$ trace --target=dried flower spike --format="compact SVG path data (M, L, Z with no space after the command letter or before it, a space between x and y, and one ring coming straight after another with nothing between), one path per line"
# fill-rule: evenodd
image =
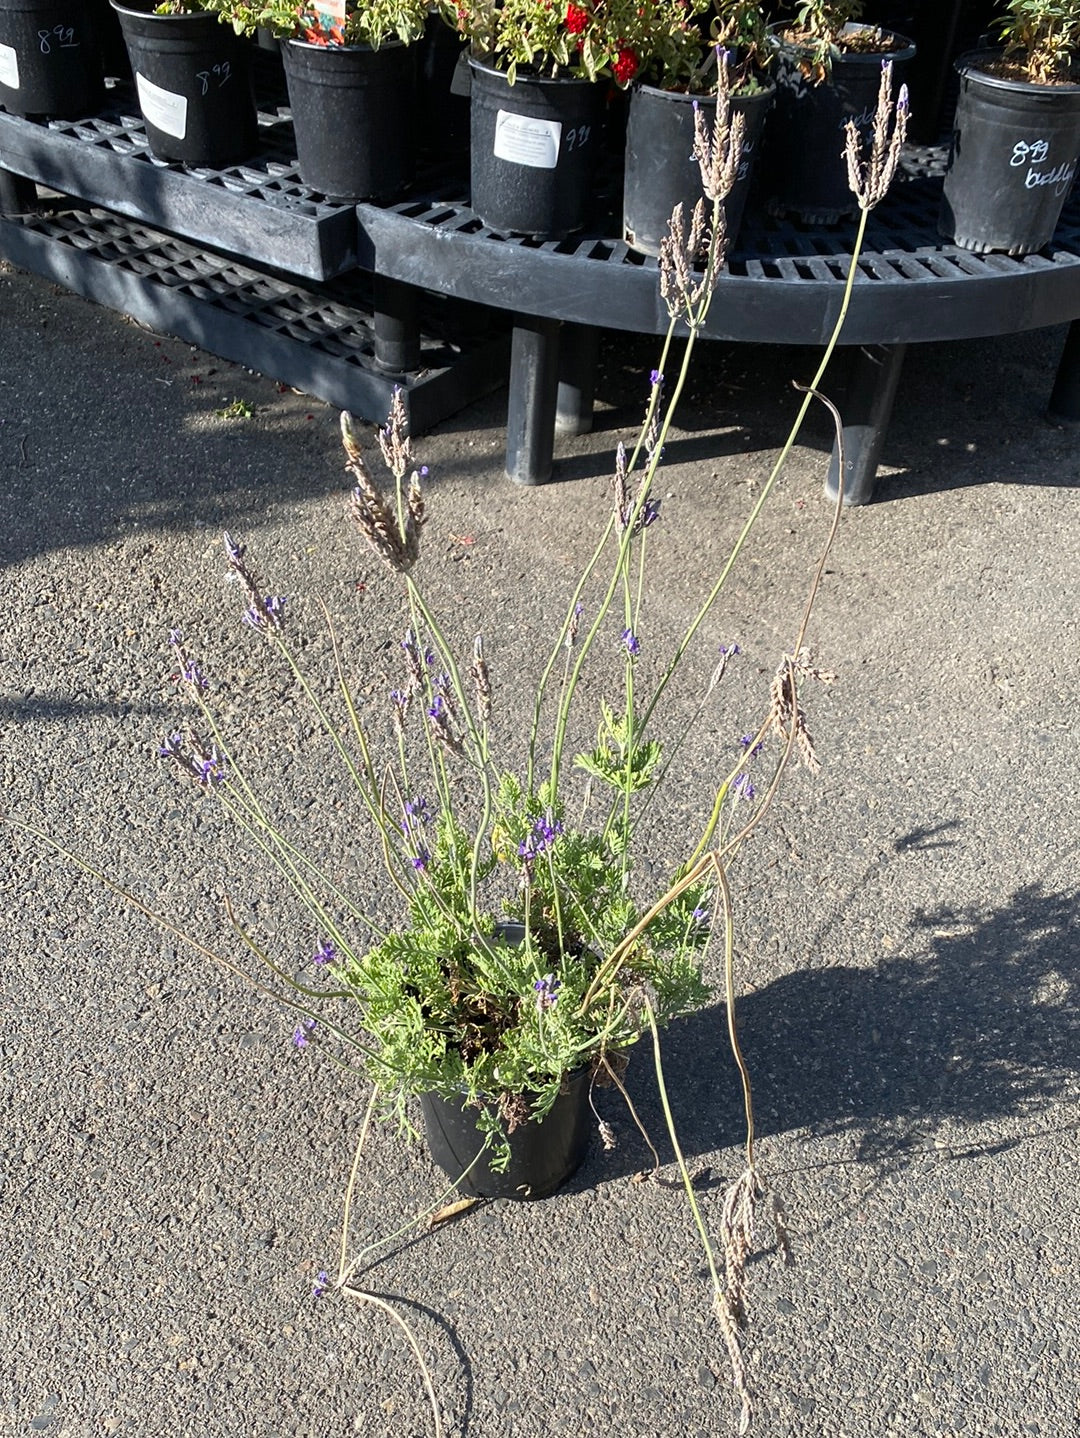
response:
M685 227L683 206L680 201L673 210L668 232L661 241L659 259L660 290L672 318L685 318L686 312L696 310L714 286L718 266L708 267L695 274L695 264L704 254L706 227L705 204L703 198L695 205L688 234ZM722 251L723 237L720 233L718 243ZM722 208L719 220L722 226Z
M705 113L698 102L694 102L694 124L695 136L691 156L698 164L705 196L712 201L722 201L730 194L738 177L742 158L745 119L742 113L731 115L730 85L725 52L717 45L718 62L715 116L711 131ZM718 266L722 263L723 255L718 253L716 262Z
M412 471L402 505L400 487L411 461L404 405L399 389L395 389L386 427L377 433L385 462L399 484L399 512L396 516L372 478L364 460L351 416L343 410L340 423L347 468L356 481L350 500L350 514L372 549L393 572L401 573L411 568L419 557L420 533L426 518L421 479L426 470Z
M892 60L884 60L882 66L878 98L874 117L869 158L862 158L862 138L854 121L849 119L846 124L845 154L849 185L862 210L870 210L876 207L886 195L895 175L906 136L910 112L907 85L901 85L895 104L895 120L893 124L892 81Z

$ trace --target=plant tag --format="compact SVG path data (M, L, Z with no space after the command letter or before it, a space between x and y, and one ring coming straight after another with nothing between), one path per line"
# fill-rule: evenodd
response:
M321 0L317 10L320 21L328 18L338 25L343 27L346 19L346 0L325 0Z
M471 94L471 85L472 73L468 61L468 51L467 47L460 51L451 79L450 94L468 98Z
M493 153L495 157L518 165L548 170L557 168L562 132L562 123L523 116L500 110L497 112Z
M0 84L15 90L20 88L19 79L18 58L16 50L11 46L0 44Z
M187 97L164 89L156 85L141 74L135 73L138 101L145 120L164 133L180 140L186 137Z

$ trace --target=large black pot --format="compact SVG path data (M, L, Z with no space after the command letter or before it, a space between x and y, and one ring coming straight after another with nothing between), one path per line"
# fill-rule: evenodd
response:
M657 255L676 204L683 203L687 224L694 205L702 196L701 170L691 154L695 135L694 108L703 112L710 135L715 124L716 96L693 96L640 84L632 91L627 129L623 205L623 237L631 247L649 255ZM725 203L725 223L729 250L737 235L746 202L755 157L776 87L770 84L754 93L732 96L731 113L743 113L745 126L741 161L736 182Z
M544 239L561 238L582 228L589 218L601 134L604 88L601 84L574 78L548 79L519 73L512 87L505 73L471 58L470 128L471 132L471 207L488 227Z
M155 0L110 0L120 20L151 152L162 159L219 169L250 157L257 145L257 120L251 80L250 49L212 11L181 15L152 14Z
M0 108L18 116L47 116L59 118L79 118L94 114L104 99L104 90L99 49L88 0L0 0Z
M476 1125L477 1113L457 1100L445 1100L428 1093L420 1097L426 1136L432 1158L463 1194L474 1197L534 1200L550 1196L578 1170L587 1152L590 1123L589 1094L590 1070L584 1067L567 1076L554 1105L541 1122L528 1121L519 1125L508 1137L511 1157L505 1173L494 1172L488 1167L486 1154L480 1157L485 1142Z
M414 113L416 49L393 39L376 49L366 46L322 46L290 39L282 47L301 176L307 186L337 200L391 199L409 185L415 169Z
M977 252L1003 251L1015 257L1037 251L1050 242L1080 162L1080 84L1040 85L995 77L981 67L998 59L998 52L980 52L964 55L957 62L961 83L938 230L960 247Z
M830 76L815 84L809 63L809 51L783 40L786 23L769 27L774 56L771 73L778 89L764 148L765 189L770 210L777 214L793 213L807 223L830 223L856 213L859 206L849 186L844 153L847 121L853 120L864 137L871 133L879 91L883 59L893 61L893 91L895 96L915 55L915 45L903 36L891 35L895 48L888 53L841 52L833 56ZM845 31L855 31L865 27L850 24Z

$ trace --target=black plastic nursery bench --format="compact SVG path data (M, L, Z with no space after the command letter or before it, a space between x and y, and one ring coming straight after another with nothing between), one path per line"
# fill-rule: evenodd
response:
M393 384L404 384L418 432L497 384L505 369L505 326L511 324L506 472L530 485L550 477L555 431L582 432L590 425L598 328L660 333L668 326L655 263L610 237L615 225L565 241L541 243L488 231L468 207L462 179L435 179L396 205L331 205L299 183L287 110L260 115L261 154L227 171L190 170L151 158L133 99L119 88L111 112L83 121L36 122L0 114L0 254L80 292L375 420L382 417ZM910 147L901 179L870 221L843 340L856 361L845 404L845 501L858 504L870 498L905 348L923 341L972 338L1080 321L1080 203L1071 199L1051 246L1023 259L970 254L942 241L935 231L945 153L941 147ZM829 338L840 304L855 225L809 227L749 211L714 300L705 333L726 341L817 345ZM1055 417L1080 420L1080 323L1073 323L1049 406ZM38 184L83 203L43 207ZM481 321L495 311L503 316L502 333ZM835 456L827 485L834 494L838 478Z

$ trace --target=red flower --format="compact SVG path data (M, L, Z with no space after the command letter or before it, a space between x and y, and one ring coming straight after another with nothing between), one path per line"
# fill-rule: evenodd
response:
M587 27L589 20L588 12L580 6L570 3L567 7L565 22L568 33L572 35L582 34Z
M624 47L619 50L618 55L612 67L612 73L615 80L619 85L626 85L634 78L639 69L640 63L637 53L631 47Z

